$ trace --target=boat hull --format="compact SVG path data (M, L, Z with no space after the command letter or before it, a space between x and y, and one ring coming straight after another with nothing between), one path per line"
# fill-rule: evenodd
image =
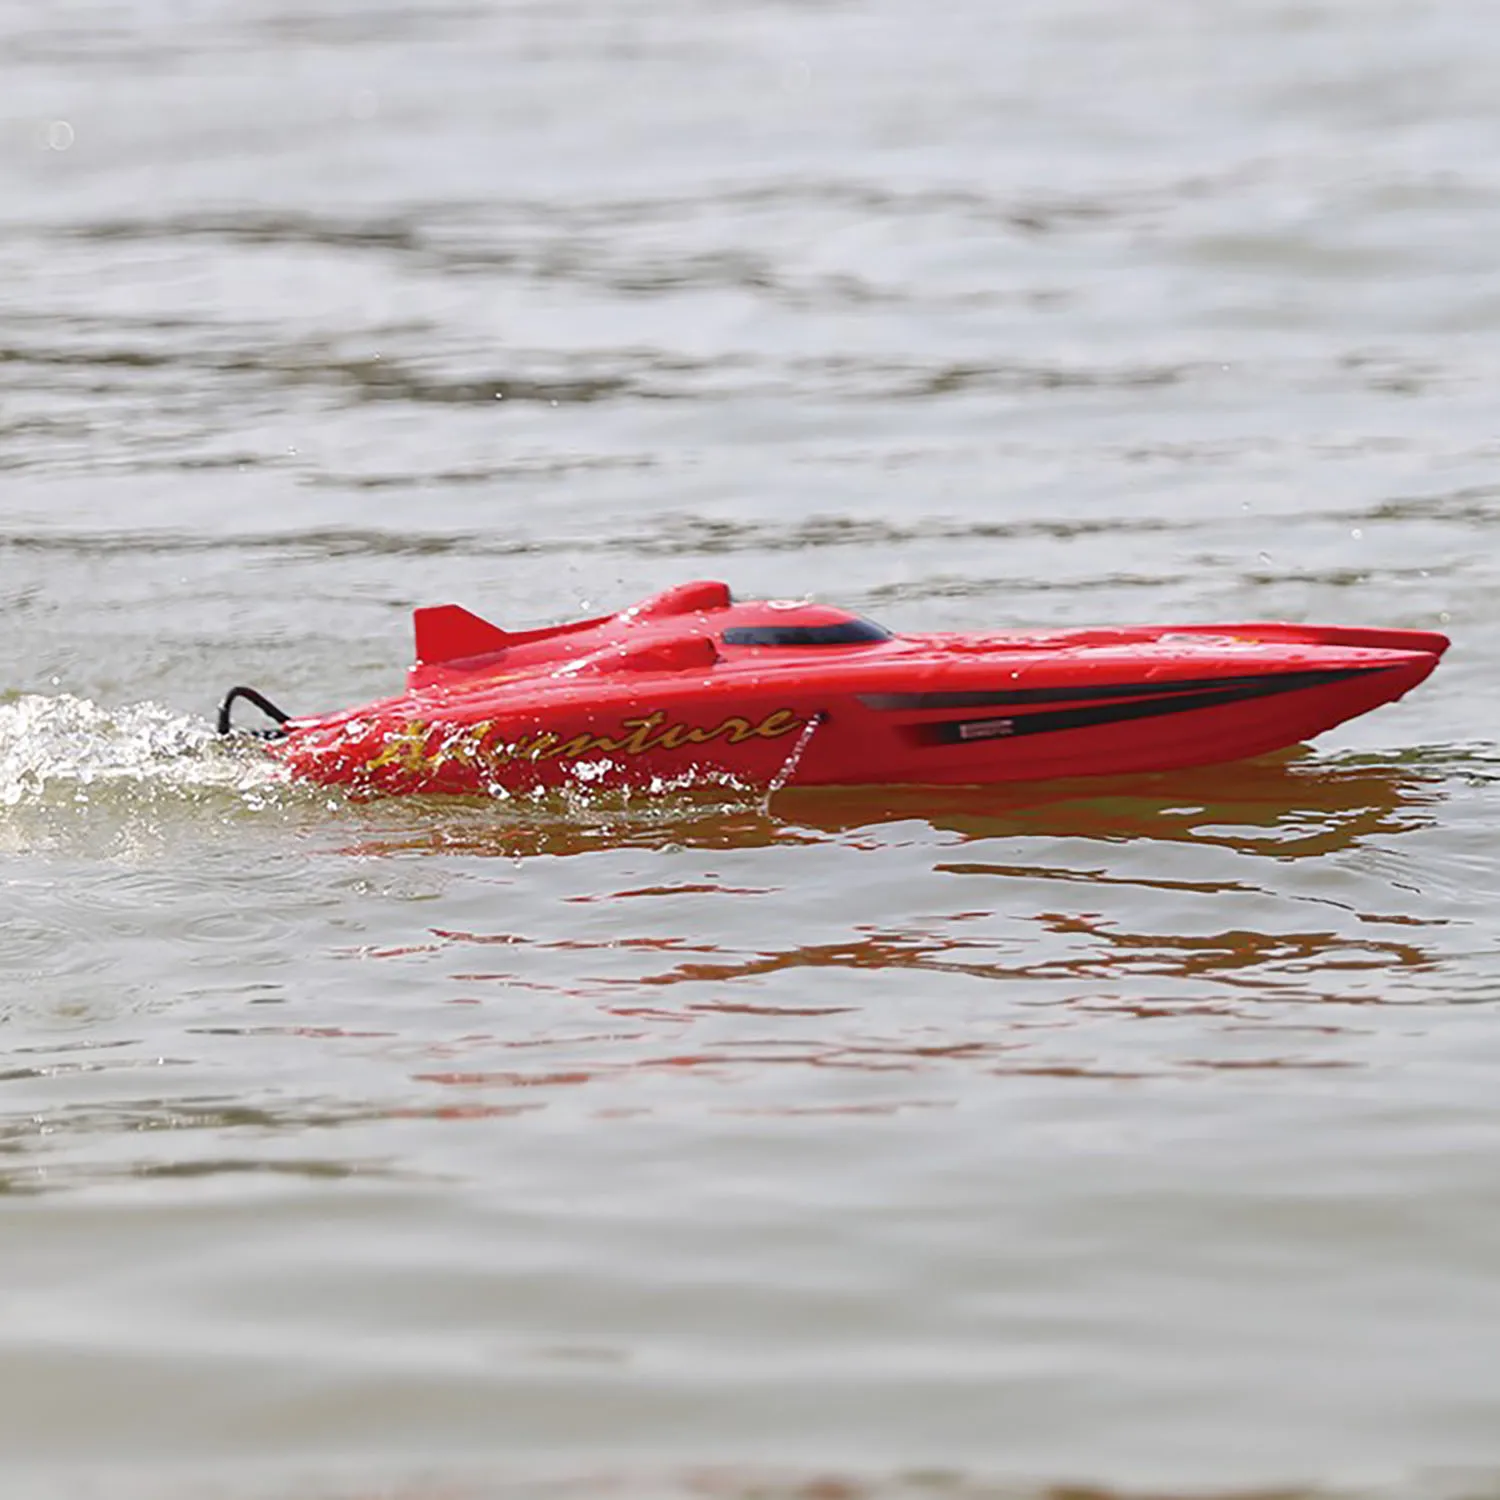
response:
M517 794L554 787L646 788L719 780L745 786L977 785L1164 771L1237 760L1294 745L1403 695L1432 672L1448 642L1435 633L1276 624L1083 632L1045 636L895 638L890 647L823 657L812 667L775 652L712 662L665 654L636 672L528 671L520 682L497 670L468 681L458 674L392 699L324 719L292 720L275 751L298 777L372 793Z

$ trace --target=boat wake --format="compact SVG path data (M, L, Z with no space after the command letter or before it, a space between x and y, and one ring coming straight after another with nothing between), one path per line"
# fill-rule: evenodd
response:
M502 847L511 853L571 851L619 842L669 843L684 831L755 811L765 796L720 774L689 774L626 790L597 785L587 764L566 785L518 794L496 784L469 796L370 797L300 781L251 736L221 736L209 721L150 701L109 708L77 696L12 695L0 698L0 852L65 851L133 855L201 836L218 841L227 824L259 823L264 827L336 830L340 841L352 834L359 852L444 851Z
M195 799L227 797L255 807L282 798L289 782L284 770L253 746L220 739L208 721L148 702L107 709L87 699L71 696L19 695L0 702L0 809L118 802L161 796Z

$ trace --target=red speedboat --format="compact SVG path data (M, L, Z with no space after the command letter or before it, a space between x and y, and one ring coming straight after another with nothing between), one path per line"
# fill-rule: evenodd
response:
M1191 625L1032 632L895 634L835 607L800 601L734 601L724 583L686 583L618 613L534 630L507 632L452 604L415 611L416 653L405 694L327 716L290 719L252 689L234 688L220 709L220 731L228 732L235 699L248 698L279 723L266 734L272 749L299 778L381 793L473 793L567 785L651 787L716 776L751 785L978 784L1166 770L1239 759L1297 743L1403 695L1429 675L1450 642L1435 632L1275 624Z

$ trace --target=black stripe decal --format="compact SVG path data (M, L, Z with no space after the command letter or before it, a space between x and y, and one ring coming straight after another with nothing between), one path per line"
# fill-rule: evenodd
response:
M1286 673L1236 680L1226 687L1222 679L1211 690L1181 691L1135 700L972 720L941 721L911 726L909 733L922 744L948 745L1077 729L1186 712L1271 696L1390 669L1386 668L1361 668L1316 672Z
M1028 705L1034 703L1085 702L1145 696L1158 697L1247 688L1255 695L1326 685L1387 667L1356 667L1193 679L1098 684L1094 686L1048 687L999 691L963 691L858 695L862 706L881 711L907 711Z

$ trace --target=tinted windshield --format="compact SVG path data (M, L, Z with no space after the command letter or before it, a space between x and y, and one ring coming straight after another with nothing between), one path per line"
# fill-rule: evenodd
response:
M863 618L831 624L811 626L786 625L730 627L723 632L722 640L728 645L786 647L809 646L837 646L875 643L891 639L891 632Z

